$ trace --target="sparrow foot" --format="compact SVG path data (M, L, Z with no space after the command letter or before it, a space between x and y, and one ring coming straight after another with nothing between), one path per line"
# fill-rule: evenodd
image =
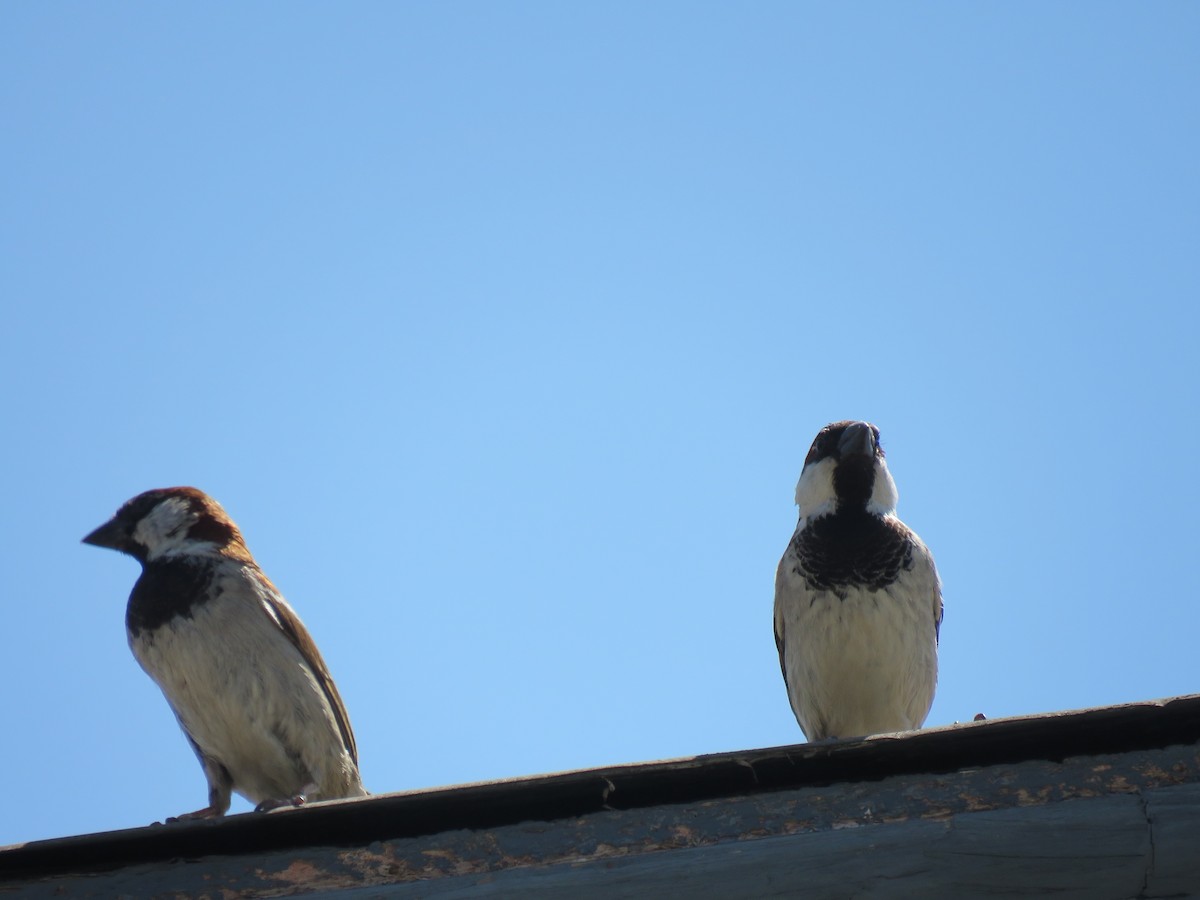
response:
M262 801L255 808L255 812L265 812L279 808L290 807L298 807L302 806L307 802L306 797L302 794L297 794L287 798L279 799L273 798Z
M222 817L224 813L211 806L210 806L174 817L169 817L165 820L166 824L188 821L214 819Z

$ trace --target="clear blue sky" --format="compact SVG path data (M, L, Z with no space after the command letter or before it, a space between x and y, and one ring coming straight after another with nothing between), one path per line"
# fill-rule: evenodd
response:
M1200 6L1193 4L455 3L6 4L0 12L0 278L3 405L0 664L5 690L0 843L135 826L203 805L204 778L163 700L127 649L122 616L137 564L78 542L129 497L151 487L193 483L219 498L316 638L350 707L367 787L379 792L801 742L781 681L771 627L774 568L796 522L791 493L812 436L830 420L865 417L881 427L904 518L932 547L946 586L939 690L928 724L1134 701L1197 691L1197 409L1200 260Z

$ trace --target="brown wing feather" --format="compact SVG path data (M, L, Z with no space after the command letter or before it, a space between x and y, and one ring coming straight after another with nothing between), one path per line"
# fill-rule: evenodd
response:
M282 595L260 570L258 574L268 589L265 599L281 629L298 651L315 676L332 708L344 745L357 766L358 762L356 742L345 706L319 651L304 625L288 604L282 600Z
M775 640L779 657L780 666L785 684L785 688L788 688L788 683L784 652L784 637L777 622L775 629Z
M785 686L790 696L785 659L785 639L783 618L781 614L780 595L780 582L782 570L787 561L787 553L786 551L776 571L776 580L774 614L774 633L779 659L780 666Z

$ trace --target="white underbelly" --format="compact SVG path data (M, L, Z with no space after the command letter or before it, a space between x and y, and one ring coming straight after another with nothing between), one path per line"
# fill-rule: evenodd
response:
M828 590L814 595L805 590L790 593L797 600L784 604L781 612L785 643L783 661L793 709L809 740L915 729L921 726L932 703L937 673L936 639L931 598L913 596L895 584L874 592L851 589L844 600Z

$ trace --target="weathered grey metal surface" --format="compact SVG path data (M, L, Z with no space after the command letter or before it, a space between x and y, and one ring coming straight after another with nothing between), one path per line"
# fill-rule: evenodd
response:
M50 841L0 851L0 893L37 897L208 896L229 898L307 895L334 897L597 896L765 897L774 896L994 896L1139 897L1200 896L1200 696L1161 702L973 724L863 741L779 748L399 795L232 818L224 822L152 828Z

